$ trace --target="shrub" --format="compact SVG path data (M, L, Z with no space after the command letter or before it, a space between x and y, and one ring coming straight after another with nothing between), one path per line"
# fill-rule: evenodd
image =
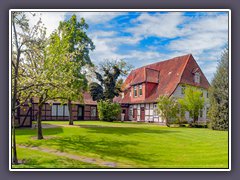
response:
M208 126L207 125L199 124L191 124L187 127L201 128L208 128Z
M99 119L103 121L107 121L111 122L118 119L120 117L121 109L120 105L117 103L113 103L107 100L106 101L100 100L102 101L99 101L97 105L98 109L98 111Z

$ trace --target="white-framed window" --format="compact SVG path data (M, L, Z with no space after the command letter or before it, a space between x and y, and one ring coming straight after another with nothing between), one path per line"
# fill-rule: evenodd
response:
M200 73L196 72L194 75L194 82L196 83L200 83Z
M57 116L57 105L52 105L52 116Z
M81 116L79 117L83 116L83 107L79 106L78 109L78 116Z
M142 85L143 84L139 85L139 96L142 96Z
M149 109L149 104L146 104L145 108L148 109Z
M92 117L96 117L96 107L91 107L91 115Z
M133 116L133 107L131 105L129 108L129 116Z
M69 116L69 112L68 107L67 105L53 104L52 107L52 116Z
M58 107L58 111L56 112L58 112L58 116L63 116L64 109L63 111L64 106L59 105Z
M64 116L69 116L69 110L67 105L64 105Z
M154 104L153 107L153 114L154 116L158 116L157 109L157 104Z
M134 86L134 97L137 97L137 86Z

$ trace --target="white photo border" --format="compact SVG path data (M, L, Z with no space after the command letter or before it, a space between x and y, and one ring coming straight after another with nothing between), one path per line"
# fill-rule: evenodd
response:
M9 12L9 171L231 171L231 114L231 9L10 9ZM114 169L110 168L98 169L81 168L77 169L67 169L62 168L56 169L55 168L51 169L18 169L12 168L12 142L11 125L12 127L11 120L11 62L11 58L12 46L11 37L12 33L11 26L11 13L15 11L30 12L228 12L228 37L229 59L229 119L228 142L228 168L153 168L155 169L149 168L119 168Z

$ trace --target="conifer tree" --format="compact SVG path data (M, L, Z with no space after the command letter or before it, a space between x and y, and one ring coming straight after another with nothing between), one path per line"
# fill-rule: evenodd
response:
M228 49L225 49L221 57L221 59L218 65L217 70L212 81L210 91L210 102L211 104L208 115L211 122L212 129L217 130L228 130L229 124L229 87L229 72L228 74L229 66L229 60Z

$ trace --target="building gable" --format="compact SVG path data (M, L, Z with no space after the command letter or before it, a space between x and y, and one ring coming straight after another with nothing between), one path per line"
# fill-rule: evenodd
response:
M177 57L168 60L159 62L141 67L136 69L131 72L125 81L122 88L124 91L124 97L118 100L118 102L123 103L143 103L156 102L157 98L162 95L166 95L170 96L175 90L179 84L187 84L204 88L208 88L210 86L206 78L198 65L191 54ZM144 84L145 88L145 96L140 98L131 96L132 91L132 87L137 84ZM200 83L194 83L194 74L199 73L201 77Z
M203 88L207 89L211 86L210 85L204 74L199 66L195 60L192 55L189 58L188 63L187 61L186 67L185 67L181 77L180 83L185 84L186 84ZM198 76L199 74L199 82L196 82L195 79L196 77L194 76Z

